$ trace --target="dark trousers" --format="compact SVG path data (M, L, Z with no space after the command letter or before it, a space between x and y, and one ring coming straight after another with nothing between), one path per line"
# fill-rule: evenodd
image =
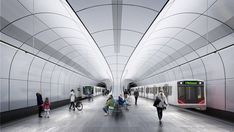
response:
M70 110L72 106L74 111L75 109L75 107L74 102L70 102L70 107L69 108Z
M42 106L38 106L38 116L40 117L43 110L43 107Z
M159 120L161 120L163 115L163 108L157 107L157 111Z
M137 102L138 96L135 96L135 105L137 105Z
M104 112L107 113L108 113L108 106L105 106L103 109Z

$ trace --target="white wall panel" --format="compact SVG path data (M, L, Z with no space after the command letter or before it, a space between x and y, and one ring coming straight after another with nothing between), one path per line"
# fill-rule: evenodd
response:
M196 79L206 80L206 72L201 60L196 60L191 62L190 63L193 73L194 77Z
M0 79L0 104L1 102L0 108L0 112L7 111L8 109L8 93L9 95L8 88L8 80L6 79Z
M41 79L41 74L45 61L41 59L35 58L31 65L29 73L29 80L34 81L40 81Z
M229 35L217 40L218 41L213 42L213 45L218 49L219 49L232 44L234 43L234 38L233 40L234 36L234 33L233 33Z
M180 69L181 68L176 67L178 68L174 68L173 70L176 76L176 80L183 79L183 75Z
M55 83L52 83L51 86L51 101L57 101L58 93L58 89L59 85Z
M179 67L181 68L184 78L187 78L192 79L193 78L192 73L192 72L188 63Z
M169 77L170 75L171 80L176 80L176 78L175 74L173 70L169 70L171 71L168 71Z
M61 100L63 100L64 90L64 84L60 84L58 87L58 101Z
M234 48L233 46L229 48L221 51L220 53L223 59L225 67L226 77L227 78L234 78L234 66L233 68L234 64L233 58L234 56L234 51L233 53L234 49Z
M210 80L219 79L223 79L224 77L224 75L223 66L219 57L217 53L215 54L213 54L203 58L203 60L205 64L207 72L207 79Z
M202 56L212 52L215 51L214 47L210 46L212 45L209 45L205 46L201 48L200 48L197 50L195 51L200 55L198 56Z
M56 66L55 67L53 70L51 81L53 83L58 83L59 75L61 71L60 67Z
M10 83L10 110L15 109L26 107L27 107L27 82L25 81L15 80L11 80Z
M54 64L48 63L46 63L44 69L42 73L42 80L40 81L45 82L50 82L50 80L53 68L54 68Z
M191 52L193 53L190 53L186 55L185 54L185 58L189 61L190 60L192 60L198 57L198 56L195 52Z
M214 80L210 81L207 81L207 103L208 107L210 107L218 109L225 110L225 97L224 84L224 80Z
M42 93L43 101L47 96L50 100L50 83L41 83L40 85L42 90Z
M31 61L33 57L30 55L21 51L19 51L15 57L15 58L12 64L11 73L11 78L25 80L27 79L28 71L29 66Z
M40 82L35 82L29 81L28 84L28 106L30 106L37 105L36 94L38 92L40 92Z
M226 110L229 111L234 112L234 79L227 79L226 86Z
M0 78L8 78L9 76L9 72L11 61L16 50L15 49L5 45L1 43L0 44L0 66L1 64L0 68L1 66L0 71Z

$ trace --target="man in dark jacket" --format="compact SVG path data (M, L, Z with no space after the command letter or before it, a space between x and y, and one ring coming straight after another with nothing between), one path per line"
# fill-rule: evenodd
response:
M137 88L134 92L135 100L135 105L137 105L137 101L139 94L139 92Z
M41 116L42 118L41 113L43 109L42 107L43 101L42 97L40 93L36 93L37 100L38 112L38 117L41 118Z

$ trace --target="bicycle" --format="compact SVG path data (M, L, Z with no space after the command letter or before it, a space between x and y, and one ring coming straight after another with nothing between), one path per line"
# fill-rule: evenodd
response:
M83 109L83 105L81 101L77 101L75 105L75 106L79 112L80 111Z

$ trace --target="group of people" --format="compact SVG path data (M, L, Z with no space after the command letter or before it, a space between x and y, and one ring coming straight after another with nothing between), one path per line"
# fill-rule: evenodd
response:
M42 97L42 96L39 92L37 93L36 94L37 99L38 113L38 117L41 118L43 117L41 114L44 109L44 116L45 118L49 118L49 116L51 104L48 98L49 97L46 97L44 103Z
M159 122L161 123L162 118L163 114L163 110L165 110L168 104L166 97L164 94L163 90L161 88L160 90L157 96L156 95L156 100L154 102L154 106L156 107L158 115ZM126 97L123 100L121 93L120 96L119 95L118 100L115 100L112 95L110 95L106 102L105 107L104 105L103 111L106 113L103 115L108 115L109 111L109 109L114 109L115 105L115 103L116 103L121 106L123 106L128 110L127 106L129 105L127 101ZM137 101L139 96L139 91L137 88L134 92L135 101L135 105L137 105ZM125 94L124 92L124 96L127 96Z
M110 110L113 110L116 105L117 107L117 105L121 107L123 107L127 110L129 110L128 107L129 104L126 98L123 99L122 95L121 93L117 100L114 99L112 95L110 95L108 99L107 98L106 103L104 107L103 106L103 111L106 113L103 115L108 115L110 112Z
M105 106L103 108L104 113L105 111L105 115L108 115L110 110L110 109L114 109L115 105L117 104L120 106L125 107L126 110L128 110L128 105L130 105L127 100L127 96L124 92L124 100L121 93L117 100L115 100L112 95L110 95L106 102ZM38 111L38 117L40 118L44 117L41 114L44 109L44 116L45 118L49 118L51 104L48 97L46 97L44 102L43 103L42 95L38 92L37 94L36 92ZM167 101L166 97L164 94L162 88L159 92L159 94L157 95L153 105L155 106L157 110L158 116L160 123L163 115L163 110L165 110L168 104ZM70 111L72 107L75 112L75 104L76 98L74 90L72 89L70 93L70 104L69 109ZM134 92L135 101L135 105L137 105L137 99L138 101L139 92L137 88ZM78 88L78 99L79 101L81 97L81 93Z

